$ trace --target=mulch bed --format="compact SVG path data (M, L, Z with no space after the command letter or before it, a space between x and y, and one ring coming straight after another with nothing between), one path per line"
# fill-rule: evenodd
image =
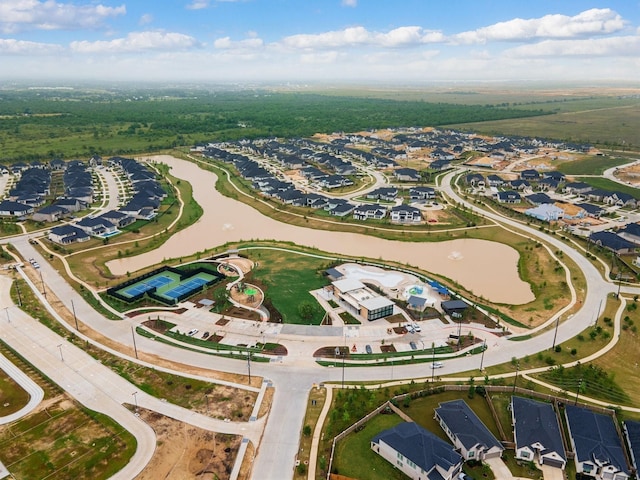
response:
M381 345L380 348L382 353L392 353L396 352L396 349L394 345Z

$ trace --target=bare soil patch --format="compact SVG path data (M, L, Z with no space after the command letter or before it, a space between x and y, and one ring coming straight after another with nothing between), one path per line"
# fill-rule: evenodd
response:
M136 478L138 480L172 479L179 480L196 479L200 480L229 479L237 454L241 440L240 436L229 435L212 432L179 422L155 412L139 408L140 417L153 428L157 436L157 446L152 460Z

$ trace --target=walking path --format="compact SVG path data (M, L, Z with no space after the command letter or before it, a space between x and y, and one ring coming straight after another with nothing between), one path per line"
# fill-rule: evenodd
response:
M0 417L0 425L13 422L25 416L35 409L40 403L44 397L44 392L41 387L17 367L8 359L4 355L0 354L0 368L5 372L19 385L29 394L30 398L26 405L19 410L6 416Z

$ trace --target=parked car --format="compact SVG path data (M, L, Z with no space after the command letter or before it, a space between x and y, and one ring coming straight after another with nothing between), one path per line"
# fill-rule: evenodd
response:
M420 325L416 323L415 324L414 322L413 327L416 333L417 332L421 332L422 330Z
M366 345L365 348L367 354L372 354L372 349L371 345Z
M414 328L411 324L407 324L405 328L409 333L415 333L415 329Z
M198 333L198 329L194 329L196 328L193 329L188 332L188 336L193 336Z
M434 362L431 364L431 368L433 369L442 368L444 366L442 362Z
M415 342L411 341L409 345L412 350L416 350L417 348L417 346Z
M210 335L211 334L207 331L205 331L202 336L203 339L207 339Z

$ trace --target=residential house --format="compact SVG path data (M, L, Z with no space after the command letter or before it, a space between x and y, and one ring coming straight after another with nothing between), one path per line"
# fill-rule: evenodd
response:
M355 209L355 205L345 202L346 203L339 204L330 209L329 210L330 215L334 216L343 217L351 213Z
M575 205L579 207L582 209L586 212L588 217L589 216L595 218L600 218L600 217L604 211L602 207L588 203L579 203Z
M528 195L525 198L528 202L534 205L551 204L553 204L553 201L547 194L543 193L536 193Z
M472 186L473 187L484 187L485 185L485 179L483 175L479 173L475 172L466 175L465 180L467 184Z
M356 207L353 211L353 217L358 220L363 220L374 219L378 220L384 218L386 215L387 211L385 207L381 205L377 204L363 204Z
M90 235L83 230L72 225L62 225L51 228L48 235L50 241L63 245L67 245L72 243L88 241L90 239Z
M585 194L590 191L594 188L592 186L586 183L582 182L571 182L564 185L563 193L576 194L574 195L581 194Z
M501 177L495 174L492 174L487 176L487 184L491 187L500 187L506 182Z
M588 241L618 254L623 254L635 252L639 246L612 232L604 231L600 232L592 232L589 237Z
M366 194L366 198L369 199L379 200L391 202L395 201L397 197L398 193L398 189L394 187L380 187Z
M89 217L85 217L76 223L75 225L83 230L88 234L94 236L103 236L106 234L114 233L118 230L114 224L107 220L96 217L93 218Z
M516 396L512 396L511 403L512 422L514 430L514 438L516 446L516 458L528 461L534 461L542 465L549 465L564 470L567 460L559 423L553 405L549 403Z
M450 160L446 159L438 159L433 161L429 164L429 168L433 170L437 170L440 171L445 170L451 167L451 163Z
M421 211L417 208L406 204L403 204L392 207L390 211L390 217L392 222L403 223L418 223L422 221Z
M633 208L637 206L637 201L635 197L630 194L625 193L621 192L612 192L603 198L603 201L607 204Z
M116 210L112 210L102 214L97 217L103 219L104 219L112 223L118 228L122 228L135 222L135 218L122 212Z
M552 178L542 178L538 183L539 190L554 191L557 189L559 185L558 181Z
M60 198L55 201L56 205L64 208L70 212L75 213L87 207L87 204L78 199L74 198Z
M32 216L32 220L40 222L55 222L59 220L65 216L69 215L69 211L66 208L53 204L36 211Z
M577 205L572 203L557 201L554 205L559 208L563 210L563 218L566 220L578 220L588 217L587 213L584 209Z
M527 189L531 187L530 183L526 180L521 179L517 179L509 182L511 188L518 190L523 190Z
M409 188L409 193L410 199L413 203L415 201L432 200L436 198L436 192L434 188L430 187L417 186Z
M34 212L34 208L30 206L23 203L7 200L0 201L0 216L19 217L24 217Z
M520 172L520 178L524 180L533 181L537 181L540 177L540 173L534 169L527 169Z
M627 464L621 440L612 417L608 415L596 413L586 408L565 404L565 413L570 442L575 455L576 472L600 480L626 480L630 478L630 473Z
M399 168L394 171L394 175L398 181L407 182L416 182L420 181L421 177L420 173L416 170L411 168Z
M521 197L519 193L511 190L506 191L502 191L497 193L497 198L498 202L503 203L518 203L521 201Z
M640 224L636 223L629 223L625 227L617 232L619 236L627 240L636 244L640 244Z
M560 208L554 205L550 204L541 204L529 209L525 210L525 215L535 218L542 221L550 222L559 220L564 217L564 211Z
M502 445L471 409L464 400L460 399L442 403L435 410L435 418L451 441L456 449L462 456L466 460L482 461L491 458L500 458L504 449Z
M413 480L453 480L457 478L462 468L462 457L447 443L429 431L412 422L404 422L375 436L371 441L371 447L373 451L382 457Z
M640 464L640 421L625 420L623 428L627 444L631 459L632 466L637 475Z

